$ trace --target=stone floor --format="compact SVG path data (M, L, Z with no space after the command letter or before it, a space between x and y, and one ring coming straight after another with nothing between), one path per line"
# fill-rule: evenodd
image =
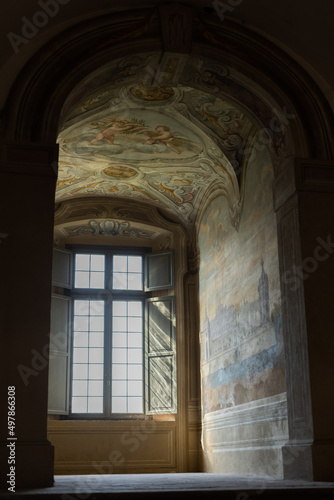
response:
M179 474L147 474L107 475L65 476L56 476L54 487L41 489L17 490L15 494L10 492L0 493L0 499L8 499L12 498L30 500L54 499L69 500L88 500L109 499L122 500L157 499L161 500L169 498L174 499L227 499L241 500L256 499L261 500L274 499L308 499L315 500L330 499L334 500L334 483L278 480L270 478L228 476L215 474L197 473L181 473Z

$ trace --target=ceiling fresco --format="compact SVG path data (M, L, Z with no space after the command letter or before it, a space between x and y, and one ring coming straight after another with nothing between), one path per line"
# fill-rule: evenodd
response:
M174 215L189 227L193 226L201 203L209 187L222 182L233 198L239 199L239 183L243 148L255 129L249 118L234 105L214 95L189 85L173 84L173 78L184 66L183 55L166 62L168 71L163 71L164 79L157 80L156 65L156 54L144 55L121 59L87 79L71 93L63 109L61 130L58 139L60 150L59 170L56 197L57 202L80 197L100 196L145 201Z

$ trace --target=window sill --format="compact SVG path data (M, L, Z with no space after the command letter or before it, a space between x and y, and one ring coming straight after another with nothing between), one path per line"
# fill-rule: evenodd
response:
M143 421L148 422L150 421L155 422L175 422L177 415L175 414L165 414L149 415L133 414L128 416L119 414L112 417L99 418L95 416L91 418L87 418L85 415L81 416L76 415L68 416L48 415L48 423L59 422L69 422L73 423L77 422L84 423L95 423L99 422L103 423L108 422L123 422L123 423Z

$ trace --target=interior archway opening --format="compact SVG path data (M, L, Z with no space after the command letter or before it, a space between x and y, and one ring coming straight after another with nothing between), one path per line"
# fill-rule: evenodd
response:
M284 363L282 349L276 230L272 201L273 166L248 109L207 90L222 72L213 62L203 62L203 82L195 87L182 84L174 86L153 82L147 69L154 66L155 55L151 53L119 59L88 76L72 92L66 101L61 114L58 142L60 147L55 220L55 244L61 248L75 246L139 248L175 251L175 285L170 293L176 298L177 411L171 414L161 411L155 416L143 414L138 435L134 431L138 415L118 415L111 421L92 422L89 413L76 420L70 403L82 396L72 393L81 381L73 379L73 361L69 364L68 406L62 417L51 416L49 423L50 440L56 445L56 473L93 473L90 448L99 449L95 462L105 472L175 472L204 470L214 472L282 475L281 447L286 438ZM236 428L232 443L222 445L218 453L213 441L222 442L210 420L218 422L223 430L232 417L237 419L242 411L250 415L248 425ZM252 442L249 447L250 459L240 461L242 433L266 433L259 453L254 453ZM252 421L253 415L268 404L275 408L260 429ZM79 428L89 442L87 450L70 444ZM278 424L282 436L276 436L278 451L273 457L270 444ZM229 285L225 290L221 280L209 275L213 268ZM161 440L165 440L166 458L161 466ZM269 469L262 466L269 455L271 459ZM74 356L73 333L69 355ZM64 461L62 453L68 456L73 449L73 457ZM246 282L237 293L239 279ZM116 448L120 453L117 461L112 451ZM278 420L274 415L278 407L280 412ZM242 256L247 246L247 258ZM235 451L226 450L231 444Z

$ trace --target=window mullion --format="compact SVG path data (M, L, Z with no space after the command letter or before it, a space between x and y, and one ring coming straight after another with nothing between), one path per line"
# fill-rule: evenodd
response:
M105 304L105 381L104 385L105 411L105 416L110 417L111 413L111 402L112 368L112 360L111 356L112 350L112 316L113 304L112 295L108 294ZM112 255L110 252L106 252L105 257L105 287L110 293L112 290Z
M106 287L111 293L113 289L113 254L111 253L107 253L106 256L107 267L106 268L107 273L106 280Z
M129 413L129 361L129 304L127 300L127 306L126 327L126 412ZM127 275L127 279L128 281L128 277Z
M111 368L111 353L112 347L111 343L112 327L112 299L109 295L105 303L105 324L104 339L105 343L104 354L104 360L105 364L104 369L104 413L106 417L109 417L111 413L111 389L112 379Z

